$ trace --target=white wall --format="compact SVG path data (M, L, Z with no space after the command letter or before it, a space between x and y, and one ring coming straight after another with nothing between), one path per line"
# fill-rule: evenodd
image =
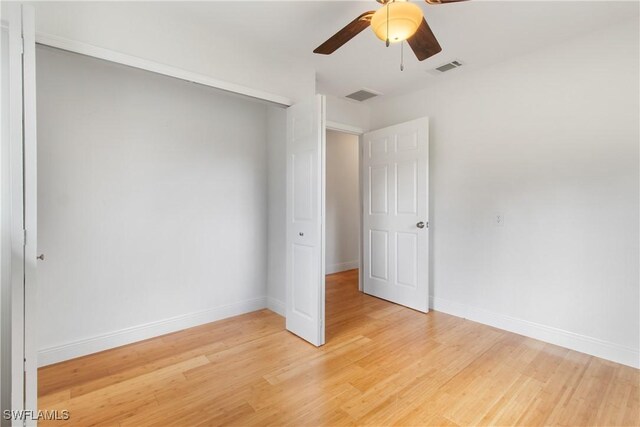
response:
M39 250L47 259L39 264L40 274L38 302L40 361L41 365L266 306L267 240L267 106L198 85L41 46L37 51L37 68L39 157L38 206Z
M336 123L353 129L357 133L369 130L370 120L370 111L369 104L347 99L339 98L334 96L326 95L326 120L329 127Z
M181 6L174 2L112 2L43 1L34 2L37 34L79 42L167 65L205 76L290 98L295 102L315 94L315 70L310 67L304 67L284 56L277 49L263 50L257 45L253 48L240 44L233 34L212 35L210 25L206 20L196 19L188 15L189 5Z
M325 234L326 243L325 256L326 274L357 268L359 264L360 216L359 173L359 136L333 131L327 131L326 140L326 214L325 219L326 223Z
M411 94L371 103L373 129L427 115L431 118L431 190L432 284L434 308L639 367L639 162L639 35L637 17L619 26L465 75L453 70L429 88ZM502 228L493 223L496 212L506 216Z

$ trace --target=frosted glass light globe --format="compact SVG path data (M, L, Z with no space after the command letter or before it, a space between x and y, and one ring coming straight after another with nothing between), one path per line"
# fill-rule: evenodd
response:
M387 41L387 27L389 34L388 40L393 43L403 41L411 37L418 30L423 18L423 14L420 7L407 1L396 0L389 3L376 11L372 17L371 22L371 28L379 39ZM387 23L387 14L388 16L388 26Z

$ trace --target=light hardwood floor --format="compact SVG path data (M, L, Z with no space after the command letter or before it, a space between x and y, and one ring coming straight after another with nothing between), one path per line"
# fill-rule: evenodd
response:
M357 270L327 276L327 344L318 349L285 331L283 318L267 310L263 310L39 369L39 409L69 409L71 420L44 423L40 425L187 426L212 425L458 425L640 425L640 371L580 353L437 312L423 314L357 292Z

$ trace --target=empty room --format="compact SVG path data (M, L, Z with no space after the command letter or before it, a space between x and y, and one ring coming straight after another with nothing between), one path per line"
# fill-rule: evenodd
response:
M495 1L489 0L221 1L1 1L0 117L0 426L343 426L640 426L640 3L636 1Z

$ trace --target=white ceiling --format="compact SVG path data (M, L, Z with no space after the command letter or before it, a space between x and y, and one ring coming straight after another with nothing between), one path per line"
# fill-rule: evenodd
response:
M314 55L312 50L360 13L380 7L374 0L358 1L229 1L205 2L146 2L135 5L137 13L129 13L126 19L128 24L144 29L155 16L170 16L173 27L200 27L200 33L210 37L212 43L227 43L240 53L257 52L274 60L293 62L316 70L318 92L341 97L362 88L369 88L387 95L403 93L436 82L439 77L425 72L457 58L466 65L454 73L470 72L476 68L549 47L582 34L594 31L627 19L638 19L638 1L491 1L473 0L468 2L434 6L419 2L431 27L443 48L441 53L420 63L405 45L405 71L399 71L400 45L394 45L388 48L367 29L330 56Z
M280 51L293 59L311 65L317 72L318 92L342 96L364 87L386 94L402 93L424 85L437 78L425 72L454 59L460 59L468 68L479 67L550 46L626 19L638 19L638 2L588 1L478 1L432 6L419 1L427 20L443 48L441 53L422 62L417 61L410 49L405 45L405 70L400 72L400 46L394 45L388 48L370 30L366 30L330 56L312 54L314 48L361 13L379 7L375 0L357 1L227 2L180 4L175 16L186 22L196 19L208 25L212 34L227 36L232 33L239 45L257 45L263 52Z

